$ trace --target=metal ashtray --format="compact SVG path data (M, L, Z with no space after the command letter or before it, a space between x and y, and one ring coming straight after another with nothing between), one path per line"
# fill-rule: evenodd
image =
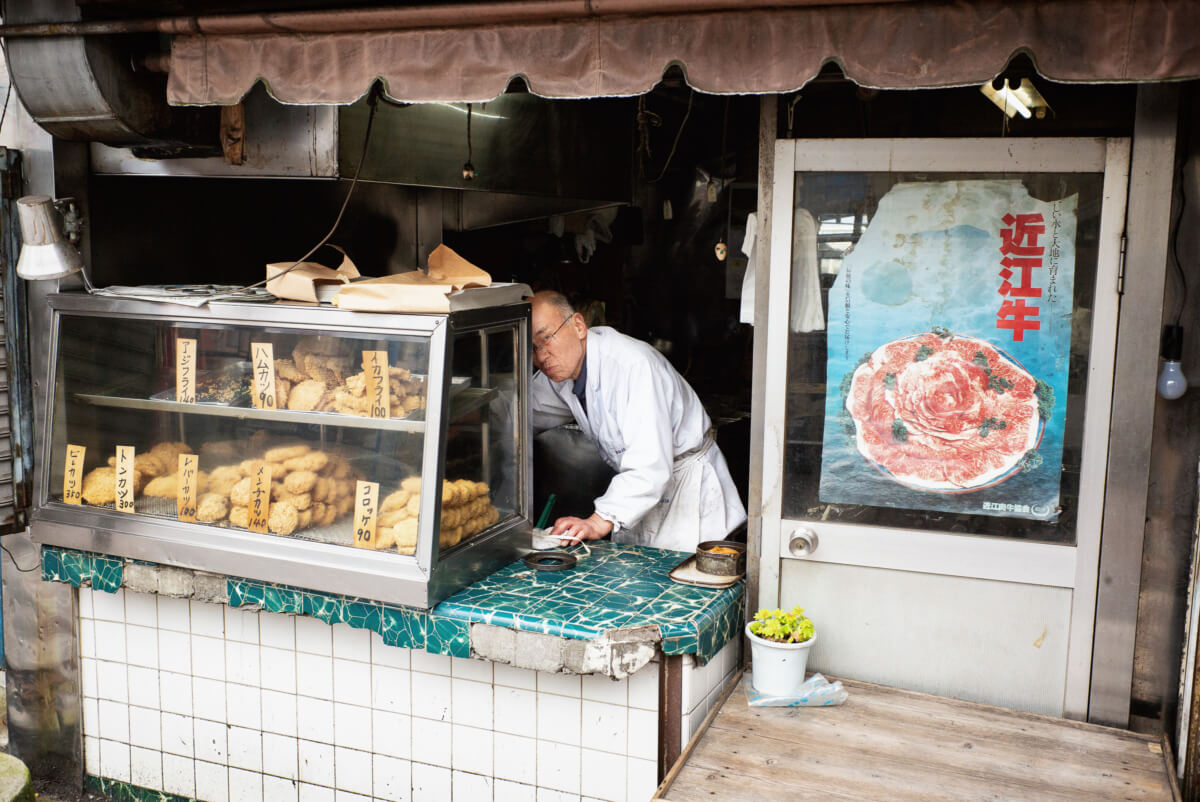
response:
M721 540L701 542L696 548L695 567L702 573L719 576L739 576L745 572L746 560L746 544L734 541ZM711 551L715 547L732 550L737 553L724 553Z
M565 570L575 567L578 558L574 555L563 551L538 551L527 554L524 559L525 565L529 568L544 571L554 571Z

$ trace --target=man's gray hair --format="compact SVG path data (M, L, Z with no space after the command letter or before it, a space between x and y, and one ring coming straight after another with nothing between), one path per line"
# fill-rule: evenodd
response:
M568 318L574 315L576 311L569 301L563 294L556 291L542 291L537 294L537 298L541 301L550 305L558 311L559 311L564 319Z

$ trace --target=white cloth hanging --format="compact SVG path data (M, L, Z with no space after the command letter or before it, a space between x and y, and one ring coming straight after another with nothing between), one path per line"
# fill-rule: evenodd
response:
M750 213L747 217L745 225L745 234L741 248L742 253L747 256L747 265L743 279L741 291L739 322L753 325L754 321L755 289L755 273L757 225L757 218L755 213Z
M812 215L804 208L795 208L793 215L791 270L791 297L790 328L793 334L825 330L825 323L821 295L817 241L817 225Z

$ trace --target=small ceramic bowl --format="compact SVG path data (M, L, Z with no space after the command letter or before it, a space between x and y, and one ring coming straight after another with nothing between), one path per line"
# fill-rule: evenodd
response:
M703 541L697 546L695 563L698 570L704 573L720 576L739 576L745 572L746 556L746 545L738 541ZM717 546L735 550L737 554L715 553L710 550Z

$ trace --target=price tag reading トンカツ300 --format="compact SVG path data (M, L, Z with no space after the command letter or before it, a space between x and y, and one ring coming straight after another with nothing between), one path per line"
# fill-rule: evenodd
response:
M256 461L251 473L251 486L249 502L249 530L265 534L268 530L269 510L272 472L267 466L265 461Z
M196 339L176 338L176 401L184 403L196 403Z
M362 355L362 361L365 380L365 389L369 410L369 418L390 418L390 382L388 360L388 352L384 350L372 351L363 350Z
M253 383L253 403L256 408L272 410L277 409L273 349L272 343L252 343L251 348Z
M193 522L197 521L198 456L194 454L181 454L178 459L177 502L177 516L180 521Z
M125 513L133 513L135 509L134 499L136 493L135 470L135 448L131 446L117 446L116 451L115 480L115 507L117 511Z
M82 503L82 477L86 450L86 446L67 445L66 464L64 475L63 502L78 505Z
M375 482L360 481L356 482L354 518L354 546L361 548L374 548L377 522L379 484Z

